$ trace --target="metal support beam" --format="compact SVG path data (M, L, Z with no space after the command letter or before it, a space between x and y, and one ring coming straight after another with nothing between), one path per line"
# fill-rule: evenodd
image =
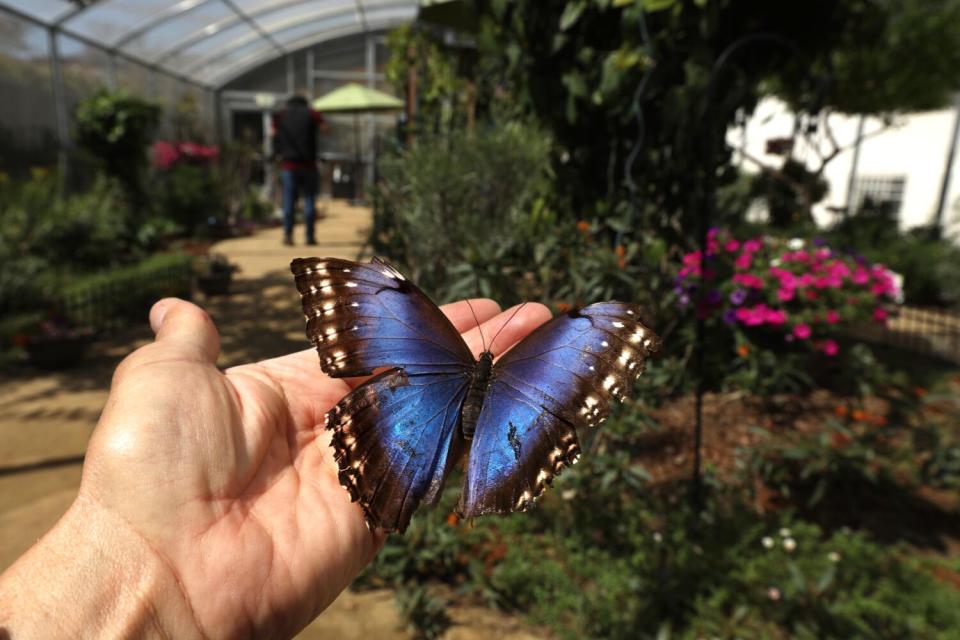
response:
M259 34L261 38L270 43L281 55L285 55L287 52L284 47L279 44L272 36L272 35L263 29L258 22L249 16L234 3L233 0L220 0L254 30Z
M949 191L956 155L957 139L960 134L960 94L957 94L954 99L955 111L955 116L946 159L943 178L936 211L934 216L933 225L935 232L939 234L942 233L944 212L947 206L947 202L949 195Z
M364 83L368 82L369 74L365 71L344 71L322 70L315 70L312 75L318 79L354 81ZM384 80L386 76L382 73L373 73L374 81Z
M306 50L306 74L307 90L309 94L309 99L313 99L317 97L316 92L315 63L315 52L313 46Z
M116 52L111 52L108 54L109 58L109 86L111 90L116 90L119 85L117 58Z
M286 72L286 91L288 95L293 95L297 88L295 80L295 68L293 56L287 53L284 57L285 58Z
M853 152L847 186L846 203L844 217L849 218L853 213L853 206L856 204L853 202L854 190L856 183L860 152L864 135L865 121L865 116L861 115L858 121Z
M372 113L367 115L366 119L367 137L366 135L367 146L369 150L368 159L365 169L364 187L366 192L373 184L374 177L375 151L376 119ZM369 88L376 88L376 42L368 31L365 36L365 65L366 83ZM364 17L364 24L366 29L366 21Z
M119 40L115 42L113 46L119 50L137 38L166 22L195 10L213 1L214 0L194 0L191 2L182 1L173 4L157 14L137 27L128 32Z
M66 109L65 95L63 84L61 62L57 37L57 31L55 27L49 27L47 31L49 56L51 70L52 92L56 122L56 131L58 142L58 167L61 177L66 177L68 167L67 158L67 150L70 142Z

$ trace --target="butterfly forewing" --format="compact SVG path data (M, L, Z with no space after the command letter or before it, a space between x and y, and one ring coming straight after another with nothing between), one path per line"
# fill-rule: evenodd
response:
M409 374L424 372L459 371L473 366L474 359L456 329L431 300L387 262L376 259L367 264L332 258L295 259L291 265L307 322L306 336L318 349L322 371L333 377L368 375L378 367L401 367Z
M564 466L573 462L579 452L575 428L597 426L608 416L613 400L622 400L631 393L634 381L644 369L646 358L659 347L659 338L639 320L641 310L636 306L613 302L595 304L557 317L538 329L503 356L495 366L473 440L459 510L467 517L493 512L502 513L525 509Z

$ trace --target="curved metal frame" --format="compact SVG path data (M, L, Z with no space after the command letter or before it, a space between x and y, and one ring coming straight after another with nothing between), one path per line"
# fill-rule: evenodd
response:
M360 33L385 30L410 22L399 18L388 18L386 19L369 21L365 29L358 23L355 28L347 28L332 30L301 39L287 45L288 50L295 51L336 39ZM212 86L222 87L245 73L254 69L265 62L263 55L258 53L242 59L207 81Z
M419 4L418 0L336 0L332 2L313 0L264 0L244 10L234 0L170 0L169 5L159 10L152 16L134 25L111 43L97 42L72 28L71 24L90 9L112 5L112 0L82 3L46 21L24 15L17 7L0 0L0 9L42 24L48 28L93 45L110 53L208 89L215 89L245 72L272 59L281 58L295 50L348 35L383 29L412 21ZM148 57L128 50L130 43L172 20L214 2L219 1L234 14L198 29L194 29L166 47L157 55ZM242 23L250 25L252 32L216 48L185 67L178 67L174 62L176 54L199 43L213 34ZM335 27L283 45L274 35L312 21L317 23L351 13L357 17L356 24ZM211 74L203 72L206 67L226 57L230 52L259 40L265 42L263 47ZM301 5L305 8L302 15L269 22L270 14ZM378 9L409 7L412 15L377 17ZM214 78L213 82L203 82L204 77Z

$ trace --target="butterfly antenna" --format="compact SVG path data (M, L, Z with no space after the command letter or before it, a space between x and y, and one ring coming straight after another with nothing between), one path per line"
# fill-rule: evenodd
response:
M476 323L480 335L484 353L487 349L484 339L481 326L478 318L471 304L469 299L465 299L472 313Z
M528 302L522 302L504 324L500 328L494 336L491 342L491 349L496 339L507 325L512 321L517 314Z

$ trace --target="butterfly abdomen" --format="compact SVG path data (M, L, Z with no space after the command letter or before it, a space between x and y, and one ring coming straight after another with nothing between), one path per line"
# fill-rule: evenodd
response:
M478 422L486 393L490 383L493 360L493 355L488 351L484 351L475 367L469 387L466 395L461 414L461 433L464 439L471 440Z

